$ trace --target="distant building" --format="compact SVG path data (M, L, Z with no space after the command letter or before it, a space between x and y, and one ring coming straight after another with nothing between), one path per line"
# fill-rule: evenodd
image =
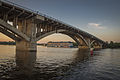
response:
M70 48L74 47L73 44L73 42L68 42L70 41L66 42L51 42L51 41L47 43L47 47L57 47L66 48Z

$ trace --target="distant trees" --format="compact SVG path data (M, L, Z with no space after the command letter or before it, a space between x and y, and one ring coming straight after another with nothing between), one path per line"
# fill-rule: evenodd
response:
M109 42L107 47L110 48L120 48L120 43L115 42L111 41L110 40L110 44Z
M110 43L106 42L105 46L104 44L103 47L104 48L120 48L120 43L116 42L110 41ZM15 45L17 44L13 41L8 41L10 42L0 42L0 45ZM78 47L78 44L76 42L72 42L74 47ZM38 43L37 45L42 45L46 46L46 44L42 44Z
M8 41L10 42L0 42L0 45L15 45L16 43L12 41Z
M76 47L78 47L78 44L75 42L73 42L73 46Z

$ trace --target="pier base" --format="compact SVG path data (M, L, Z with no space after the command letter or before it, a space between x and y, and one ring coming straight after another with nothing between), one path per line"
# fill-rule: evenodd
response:
M90 49L86 46L78 46L79 50L84 51L89 51Z
M37 47L36 42L32 41L33 42L28 42L23 40L21 41L16 41L16 50L23 51L35 51L36 52L37 51Z

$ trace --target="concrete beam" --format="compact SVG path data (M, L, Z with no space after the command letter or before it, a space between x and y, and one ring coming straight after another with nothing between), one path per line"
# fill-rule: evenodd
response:
M9 30L17 35L21 37L27 41L30 41L30 38L26 35L21 32L17 29L4 21L0 19L0 26L1 26Z
M18 41L22 40L20 38L11 33L4 29L0 27L0 32L4 34L12 39L16 41L17 40Z

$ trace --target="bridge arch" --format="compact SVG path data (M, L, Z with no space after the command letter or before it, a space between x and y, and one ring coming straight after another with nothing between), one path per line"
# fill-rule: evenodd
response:
M80 39L84 42L85 46L88 46L88 43L87 42L82 35L77 34L71 31L70 31L63 29L59 29L57 30L51 31L44 34L36 38L36 42L37 41L41 39L46 37L55 33L59 33L64 34L70 37L80 46L81 45L79 39Z
M14 34L10 31L9 31L4 28L0 26L0 32L13 40L17 41L22 40Z
M102 48L103 44L95 40L94 40L90 43L91 47L92 47L96 49L98 48Z

